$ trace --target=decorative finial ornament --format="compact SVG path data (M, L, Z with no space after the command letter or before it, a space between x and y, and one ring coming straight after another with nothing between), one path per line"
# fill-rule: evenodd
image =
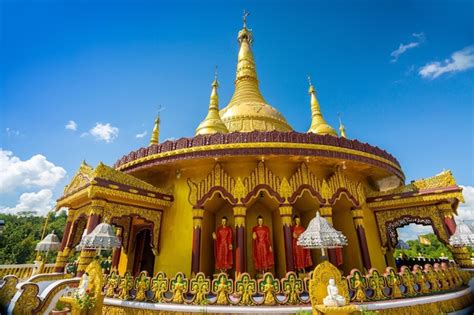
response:
M339 113L338 112L339 126L340 136L344 138L347 138L346 133L345 127L342 122L341 118L341 114Z
M161 105L160 104L159 108L157 117L156 117L154 126L150 140L149 146L160 143L159 142L159 133L160 117L160 113L163 109Z
M243 28L247 28L247 17L251 14L248 11L244 10L243 13Z
M214 81L212 83L212 89L211 93L209 106L208 113L206 117L200 124L196 130L195 134L198 135L206 134L225 133L229 133L227 128L221 119L219 111L218 102L218 95L217 90L219 85L217 78L217 65L215 69Z
M333 136L338 136L337 132L326 122L322 115L319 103L316 96L316 92L309 76L308 77L309 88L308 92L311 98L311 107L312 119L310 128L307 132L317 133L315 134L325 135L327 134Z

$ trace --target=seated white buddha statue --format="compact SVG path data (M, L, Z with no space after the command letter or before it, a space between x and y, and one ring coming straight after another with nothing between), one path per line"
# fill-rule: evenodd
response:
M88 287L89 281L88 273L87 272L82 275L80 283L76 292L77 295L80 296L80 297L85 295Z
M343 306L347 303L346 302L345 298L343 296L339 295L339 291L337 285L336 287L335 280L332 278L329 279L329 285L328 283L327 290L328 296L326 296L323 300L323 304L326 306Z

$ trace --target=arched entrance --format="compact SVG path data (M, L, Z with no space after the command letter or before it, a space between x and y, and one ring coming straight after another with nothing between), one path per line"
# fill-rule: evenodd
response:
M143 228L136 233L135 240L135 249L133 265L133 275L136 276L142 271L147 271L149 275L153 275L154 267L154 256L151 245L151 228Z

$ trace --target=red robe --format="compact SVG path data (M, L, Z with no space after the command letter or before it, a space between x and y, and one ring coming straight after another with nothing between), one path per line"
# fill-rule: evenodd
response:
M265 270L271 268L274 264L274 260L273 251L270 251L271 244L270 239L270 231L268 227L264 225L262 226L257 226L253 227L252 232L252 236L255 232L257 237L253 241L253 258L256 270Z
M301 233L302 234L305 230L305 228L301 226L294 226L291 228L293 239L292 243L293 247L294 264L296 269L303 269L313 265L309 249L297 245L297 239ZM294 233L296 236L296 239L293 235Z
M215 252L216 268L219 270L231 269L233 264L233 257L232 250L229 248L232 243L232 229L227 226L221 226L217 228L216 234L215 247Z

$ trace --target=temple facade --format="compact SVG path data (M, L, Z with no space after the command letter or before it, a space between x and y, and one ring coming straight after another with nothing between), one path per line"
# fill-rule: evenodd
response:
M197 126L195 136L159 143L159 117L155 122L150 145L124 155L111 168L101 163L95 168L83 163L57 203L56 208L68 208L68 219L55 267L56 272L62 271L84 233L89 233L102 221L113 225L122 245L112 253L112 264L121 276L128 272L135 276L146 270L150 276L160 271L170 274L182 272L188 275L202 272L210 276L220 272L216 266L215 232L225 219L232 232L230 244L232 263L227 272L231 275L247 272L253 276L260 271L255 264L255 240L254 229L260 222L268 228L268 239L274 262L267 270L282 279L288 271L296 271L293 227L296 215L300 220L301 226L306 227L317 211L348 238L348 247L329 250L328 259L347 275L354 268L368 271L372 268L383 270L388 266L395 266L393 254L398 241L397 228L412 223L431 225L438 238L445 244L456 229L454 218L459 202L463 202L462 191L449 171L405 185L405 176L397 159L380 148L347 137L344 126L339 126L339 133L325 121L313 84L309 82L309 99L312 115L308 119L309 130L302 132L294 131L280 112L266 101L260 91L255 59L252 52L253 32L244 24L237 37L239 46L233 96L225 107L219 108L217 75L212 84L207 117ZM455 259L462 266L470 266L471 261L465 248L452 248ZM94 251L83 250L80 254L78 272L83 272L93 258ZM319 250L311 250L309 271L322 261Z

